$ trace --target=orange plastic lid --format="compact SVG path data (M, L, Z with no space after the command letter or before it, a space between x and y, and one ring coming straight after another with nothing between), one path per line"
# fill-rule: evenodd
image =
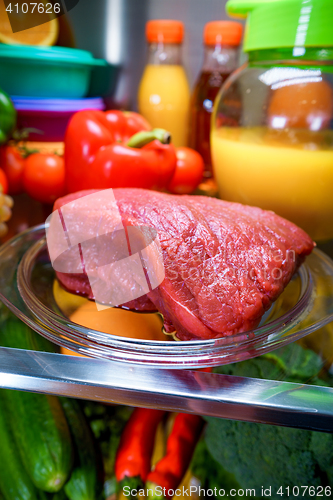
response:
M241 23L233 21L214 21L206 24L204 28L203 37L205 45L226 45L239 46L241 42L242 37L243 27Z
M173 20L151 20L146 23L146 37L149 42L176 43L180 43L183 41L184 31L184 25L181 21Z

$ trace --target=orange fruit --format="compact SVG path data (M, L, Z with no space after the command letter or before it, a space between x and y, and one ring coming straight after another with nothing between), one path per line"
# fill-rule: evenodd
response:
M327 128L333 117L333 91L331 85L327 82L323 80L318 82L297 83L288 85L277 89L272 92L268 110L268 124L273 128L300 128L317 131Z
M138 313L118 308L110 308L98 311L95 302L88 301L77 309L70 317L71 321L80 325L109 334L136 339L159 340L169 340L162 332L162 322L160 318L157 314L149 313Z
M157 314L147 313L137 313L121 309L113 308L109 308L98 312L95 302L88 301L77 309L70 317L71 321L80 325L109 334L137 339L158 340L169 340L162 332L162 323L160 318ZM61 353L69 355L84 356L61 346Z
M60 353L66 355L82 357L86 357L84 355L74 351L72 351L62 346L60 348Z
M43 0L39 0L32 13L33 4L20 1L10 3L12 11L10 15L13 21L15 17L15 25L23 29L13 33L4 1L0 0L0 42L7 44L32 45L43 46L49 46L54 45L58 37L59 27L58 19L54 17L53 8L50 9L50 2ZM39 4L43 4L45 8L43 13L38 12L37 8ZM25 14L22 10L23 5L28 5L28 10ZM43 22L29 29L25 29L26 26ZM46 10L52 10L50 13L46 13ZM46 6L48 2L48 8Z

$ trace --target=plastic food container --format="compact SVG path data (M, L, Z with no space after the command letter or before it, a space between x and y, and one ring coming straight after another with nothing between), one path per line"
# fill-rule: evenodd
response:
M72 99L42 99L12 96L12 100L17 111L17 125L19 129L28 128L38 129L42 133L32 132L29 133L29 140L33 141L50 142L56 142L63 141L66 128L70 119L75 112L86 109L94 109L101 110L105 109L104 101L100 98Z
M88 94L93 70L98 67L107 67L106 61L95 59L91 53L83 50L60 47L38 47L1 44L0 49L0 88L12 95L36 97L69 98L82 98Z
M299 0L228 0L227 9L229 14L250 18L245 35L244 49L248 54L248 63L234 73L222 88L215 102L211 140L214 173L217 181L221 198L271 210L302 227L317 242L333 240L333 198L332 194L333 176L333 33L330 22L333 16L333 2L322 0L307 2Z

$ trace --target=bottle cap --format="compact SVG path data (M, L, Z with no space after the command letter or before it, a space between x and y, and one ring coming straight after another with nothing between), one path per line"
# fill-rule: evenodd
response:
M151 20L146 23L146 37L148 42L175 43L180 43L183 41L184 33L184 25L181 21L173 20Z
M213 21L206 24L204 28L203 37L205 45L226 45L239 46L241 42L243 29L242 24L238 22L232 21Z
M228 0L226 7L227 13L234 17L247 18L247 25L245 33L244 46L245 51L276 48L329 47L333 47L333 31L332 27L333 11L333 0Z

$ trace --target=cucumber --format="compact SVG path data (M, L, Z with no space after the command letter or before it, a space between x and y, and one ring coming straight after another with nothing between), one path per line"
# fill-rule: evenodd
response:
M73 440L75 452L75 463L73 471L69 480L63 489L70 500L94 500L100 498L103 488L103 470L101 458L97 451L95 440L89 425L78 401L72 399L60 398L70 429Z
M46 494L35 487L31 479L25 469L18 450L15 444L9 422L9 417L1 391L0 396L0 462L1 466L0 473L0 489L3 496L4 500L47 500Z
M23 463L32 481L36 487L51 493L59 491L68 479L70 475L73 463L73 448L67 421L58 398L53 396L8 390L1 390L4 399L5 399L13 435ZM5 346L25 349L36 348L39 336L19 320L9 315L7 319L0 324L0 344Z
M56 397L24 392L4 390L11 421L11 428L24 465L36 487L49 492L56 492L60 490L68 479L71 472L73 461L72 444L67 423L59 401Z
M68 498L65 493L63 488L62 490L61 490L53 495L52 498L52 500L68 500Z
M7 308L2 304L0 302L0 345L4 347L9 347L22 349L58 353L60 348L35 332L19 319Z

